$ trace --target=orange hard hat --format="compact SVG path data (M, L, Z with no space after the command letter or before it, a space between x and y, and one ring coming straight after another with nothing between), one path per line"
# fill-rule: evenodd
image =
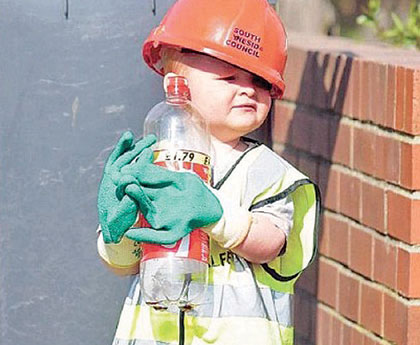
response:
M266 0L178 0L170 9L158 27L153 30L143 45L143 58L150 67L160 74L164 73L160 62L161 58L160 51L163 45L187 49L206 54L237 66L259 76L272 84L272 97L281 98L284 92L285 87L283 75L287 57L287 40L284 26L274 10Z

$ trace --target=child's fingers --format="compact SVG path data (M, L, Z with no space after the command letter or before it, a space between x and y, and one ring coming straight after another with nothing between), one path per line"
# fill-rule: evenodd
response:
M195 176L190 173L186 172L180 172L172 171L162 167L155 165L148 161L149 164L143 164L143 162L139 160L140 161L136 162L129 166L124 167L121 171L123 175L128 174L135 176L139 183L143 186L153 188L161 188L166 186L175 184L179 186L186 181L188 175Z
M134 138L133 134L129 131L125 131L121 136L114 149L108 159L108 163L113 164L118 158L119 157L131 147L133 142Z
M149 147L153 145L156 141L156 136L152 135L149 135L139 140L134 146L134 147L123 154L119 157L117 159L113 165L113 167L119 170L124 166L128 164L140 154L144 149Z
M150 228L132 228L125 233L125 236L132 240L140 242L144 242L160 244L168 245L176 242L183 237L183 232L178 229L174 229L170 231L164 230L157 230Z
M154 206L149 198L145 193L141 187L136 184L130 184L126 186L125 191L126 194L137 202L139 206L140 212L144 214L156 214L156 210Z
M149 148L145 148L133 161L131 164L128 164L122 167L120 171L122 175L131 175L136 177L137 178L143 174L146 169L150 166L153 166L153 151Z
M132 184L137 185L139 184L135 177L131 175L123 175L119 174L118 173L119 177L118 181L114 181L114 182L117 186L116 191L116 196L118 200L122 200L122 199L126 193L125 192L126 187Z

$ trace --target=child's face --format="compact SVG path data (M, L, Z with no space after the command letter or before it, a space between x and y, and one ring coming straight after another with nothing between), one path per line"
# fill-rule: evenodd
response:
M271 105L270 89L271 85L261 78L244 70L214 58L200 54L187 53L183 62L188 66L183 74L187 77L190 87L192 102L200 111L204 118L208 121L212 135L224 142L230 142L260 127L266 118Z

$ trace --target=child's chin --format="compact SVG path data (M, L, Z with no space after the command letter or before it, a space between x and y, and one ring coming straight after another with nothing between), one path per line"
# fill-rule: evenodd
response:
M239 132L245 133L243 135L255 130L256 129L262 125L263 121L261 122L259 121L254 117L246 119L240 119L242 120L238 122L236 127L235 129Z

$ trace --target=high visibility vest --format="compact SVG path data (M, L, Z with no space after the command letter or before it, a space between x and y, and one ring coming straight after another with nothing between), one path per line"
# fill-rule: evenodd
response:
M286 251L267 264L253 264L232 252L222 248L214 241L210 241L210 251L209 286L205 303L191 312L186 313L183 324L179 325L178 313L156 311L141 302L138 275L134 280L123 308L113 345L121 345L178 344L179 327L184 327L186 345L216 344L221 345L293 345L293 301L294 285L300 274L314 258L317 245L317 229L320 210L320 198L317 186L295 168L264 145L257 145L245 152L222 179L214 186L222 192L237 196L237 204L252 211L286 197L291 196L294 205L293 226L287 240Z

